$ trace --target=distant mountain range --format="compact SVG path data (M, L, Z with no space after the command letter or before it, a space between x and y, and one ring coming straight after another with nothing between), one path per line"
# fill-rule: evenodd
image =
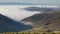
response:
M40 7L36 7L35 5L35 7L31 6L29 7L23 8L24 10L29 11L39 11L46 12L51 11L60 10L60 7L50 7L50 8L46 6L44 7L45 6Z
M33 26L27 25L25 25L19 22L14 21L11 19L1 14L0 15L0 32L18 32L23 31L29 29L33 28L31 27Z

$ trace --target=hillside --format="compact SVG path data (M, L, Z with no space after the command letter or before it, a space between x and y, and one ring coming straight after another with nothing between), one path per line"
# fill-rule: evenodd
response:
M21 23L14 21L11 19L1 14L0 15L0 32L18 32L23 31L29 29L33 28L31 27L33 26L27 25L25 25Z
M34 32L37 31L35 32L39 31L37 32L42 31L60 31L60 11L55 11L57 12L48 13L40 14L36 14L30 17L26 18L22 20L23 22L32 23L28 25L32 25L33 27L33 29L28 30L26 30L31 32L34 31Z

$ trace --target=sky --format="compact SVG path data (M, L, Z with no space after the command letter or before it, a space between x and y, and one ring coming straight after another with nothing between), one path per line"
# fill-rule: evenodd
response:
M33 3L38 4L42 3L51 4L60 4L60 0L0 0L0 3L7 2L12 2L23 3Z

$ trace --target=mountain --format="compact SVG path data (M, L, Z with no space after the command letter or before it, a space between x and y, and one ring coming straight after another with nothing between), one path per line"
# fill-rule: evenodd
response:
M35 7L37 6L33 7L35 6L32 6L24 8L24 10L31 11L45 11L45 12L49 11L60 10L60 8L54 8L52 7L50 8L46 6L47 7Z
M19 22L14 21L11 19L1 14L0 15L0 32L16 32L23 31L29 29L33 28L31 27L33 26L27 25L25 25Z
M33 27L33 29L27 30L26 29L27 33L28 31L31 32L35 31L33 32L41 32L41 31L45 32L48 31L46 32L55 31L60 31L60 11L50 11L53 13L46 13L40 14L36 14L27 18L23 19L22 21L26 23L31 23L28 25L32 25ZM25 32L26 31L24 31L24 32Z

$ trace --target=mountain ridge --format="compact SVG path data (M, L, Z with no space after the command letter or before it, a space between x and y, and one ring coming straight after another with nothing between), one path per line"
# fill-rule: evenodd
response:
M22 21L29 23L32 23L30 25L34 26L33 29L29 30L26 31L31 31L29 32L34 31L39 31L37 30L42 31L60 31L60 11L56 11L58 12L48 13L40 14L36 14L30 17L23 19Z

